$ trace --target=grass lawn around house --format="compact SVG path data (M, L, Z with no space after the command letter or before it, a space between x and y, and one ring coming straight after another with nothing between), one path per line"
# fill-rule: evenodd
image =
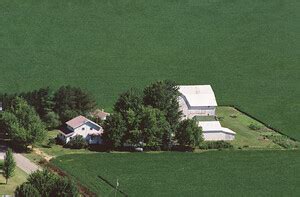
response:
M25 182L28 176L26 173L17 167L16 168L15 173L13 177L8 180L8 184L6 186L5 181L6 183L5 179L1 173L0 176L0 195L4 195L6 194L10 195L14 194L14 192L17 186L18 186ZM0 161L0 166L2 166L3 162L4 161Z
M300 190L299 184L300 174L300 150L254 151L240 151L211 151L199 153L166 152L153 154L151 153L104 153L86 154L66 155L55 158L51 162L66 172L87 187L100 196L114 196L114 189L101 179L105 179L113 185L119 180L119 189L130 196L242 196L279 196L299 196ZM122 196L119 192L117 196Z
M276 141L271 139L275 138L274 137L282 139L286 142L285 143L291 144L291 149L300 147L300 142L292 140L286 137L279 133L272 130L259 122L244 114L234 108L230 107L217 107L217 116L222 126L230 129L236 132L236 136L235 140L231 141L234 147L234 148L253 149L281 149L286 148L276 143ZM258 130L253 130L248 127L252 124L257 126Z

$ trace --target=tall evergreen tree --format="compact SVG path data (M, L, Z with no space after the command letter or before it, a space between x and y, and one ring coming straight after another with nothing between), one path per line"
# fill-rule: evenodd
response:
M95 108L96 104L95 100L86 92L81 89L76 87L66 86L62 86L55 92L53 102L54 100L55 105L54 110L60 117L61 121L64 122L71 118L72 118L77 115L86 115L90 112Z
M8 179L12 177L14 174L15 169L16 165L16 164L13 157L13 153L11 149L9 148L6 152L4 160L3 169L3 174L6 180L6 184L8 183Z

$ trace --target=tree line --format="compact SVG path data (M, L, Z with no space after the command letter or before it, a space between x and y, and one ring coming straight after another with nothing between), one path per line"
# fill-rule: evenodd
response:
M53 92L49 87L18 94L0 94L0 100L3 106L4 111L0 113L0 130L10 141L13 146L21 149L26 150L28 146L42 141L46 134L46 130L58 127L66 121L78 115L86 115L94 109L96 105L96 103L92 96L79 88L68 86L63 86Z
M2 102L3 107L4 111L11 108L15 99L19 97L25 100L29 105L33 107L36 112L44 123L47 128L54 128L60 125L66 121L78 115L86 115L94 109L96 105L95 99L87 92L78 87L66 86L62 86L56 90L52 90L51 88L47 87L32 91L15 94L0 93L0 102Z
M135 89L130 89L119 96L114 106L114 111L103 124L104 132L102 136L104 143L111 149L116 149L123 148L127 146L141 147L153 150L161 149L168 150L176 143L181 146L196 147L203 141L201 128L199 128L195 120L181 120L182 114L179 108L178 98L179 94L178 87L174 81L164 80L166 81L158 81L149 85L141 92Z

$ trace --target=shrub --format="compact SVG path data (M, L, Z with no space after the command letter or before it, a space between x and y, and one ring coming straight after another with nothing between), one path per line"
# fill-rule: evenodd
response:
M237 115L233 114L229 116L232 118L237 118Z
M226 141L206 141L202 143L201 144L199 147L201 149L207 150L208 149L226 149L233 148L233 145Z
M282 147L287 149L291 149L298 148L298 146L296 142L292 140L285 136L279 135L269 135L271 136L266 136L266 137Z
M80 149L87 148L88 146L87 142L86 141L81 135L78 135L74 137L65 145L65 147L73 149Z
M58 196L71 197L75 197L79 196L78 190L75 183L72 181L66 178L62 178L46 170L42 170L44 171L38 171L31 174L27 180L28 181L24 183L15 190L15 196L18 197L37 197L41 196L46 197Z
M15 197L41 197L41 195L37 189L35 187L28 183L25 183L21 185L16 188L15 193Z
M248 126L251 130L260 130L261 128L259 125L252 123Z
M50 139L49 139L47 144L50 148L51 147L55 144L57 143L57 138L52 138Z

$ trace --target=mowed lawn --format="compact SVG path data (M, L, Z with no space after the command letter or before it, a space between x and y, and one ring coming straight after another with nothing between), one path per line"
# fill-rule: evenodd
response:
M0 171L0 195L10 195L14 194L14 192L17 186L18 186L25 182L28 176L26 173L17 167L16 168L14 174L14 176L8 180L8 184L6 184L6 181L2 174L2 171ZM0 161L0 166L2 169L3 162L4 161Z
M67 172L100 196L114 196L114 190L97 176L100 176L115 185L118 179L120 184L119 189L130 196L242 196L299 196L300 192L299 182L300 178L300 151L211 151L202 153L182 153L178 152L162 153L108 153L86 154L67 155L56 158L52 162L59 167ZM117 196L122 196L119 192Z
M229 104L236 105L261 120L300 141L299 120L300 115L299 90L300 74L298 53L299 49L299 0L269 0L191 0L187 1L147 0L102 0L96 1L68 0L47 0L43 1L29 0L2 0L0 4L0 92L16 92L25 91L49 85L54 88L68 84L79 86L89 91L96 97L98 104L102 107L110 109L119 94L131 87L141 88L149 83L159 79L174 79L180 84L211 84L215 91L219 104Z

